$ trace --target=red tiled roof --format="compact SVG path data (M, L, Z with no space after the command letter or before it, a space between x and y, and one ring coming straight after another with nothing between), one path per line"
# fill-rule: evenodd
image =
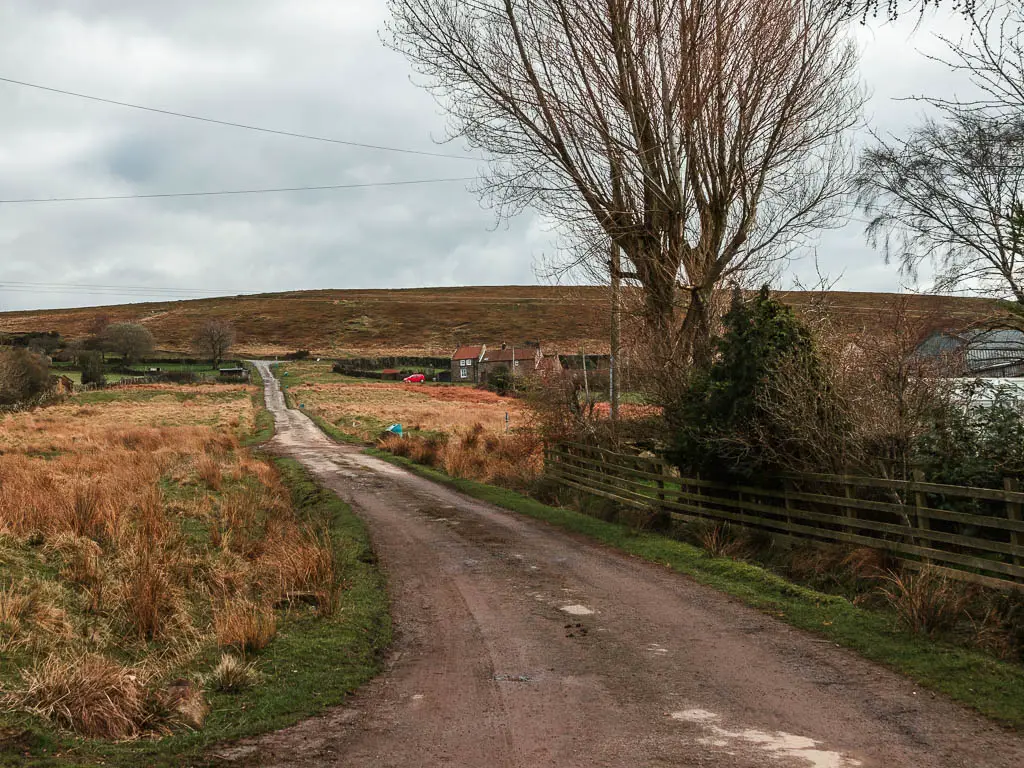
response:
M460 346L455 352L451 359L457 361L461 360L478 359L483 349L482 345L478 345L474 346Z

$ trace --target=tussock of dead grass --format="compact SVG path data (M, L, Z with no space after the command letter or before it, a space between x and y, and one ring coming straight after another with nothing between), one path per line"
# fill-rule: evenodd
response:
M122 593L119 598L129 624L141 640L148 641L164 636L172 627L180 632L182 623L187 623L187 616L179 590L172 580L167 560L167 553L155 547L143 546L127 554Z
M254 685L258 676L253 666L244 662L237 657L226 653L221 656L220 660L208 676L208 683L213 690L225 693L239 693Z
M739 558L744 553L745 547L744 543L736 530L727 523L715 522L707 522L699 533L699 540L702 547L709 556L715 558Z
M243 653L249 653L259 651L266 647L276 635L277 628L276 615L270 606L247 600L230 601L214 613L213 621L218 645L223 648L233 648Z
M332 551L330 547L303 536L301 532L292 526L282 525L268 537L266 554L264 559L262 580L269 593L276 595L279 603L287 604L302 602L314 605L322 615L332 615L336 603L340 583L334 567Z
M69 659L53 654L25 674L24 688L5 697L9 704L31 711L62 727L84 736L120 740L137 737L149 721L145 683L134 671L98 654L87 654L78 658Z
M542 446L536 436L526 431L506 434L487 433L482 424L476 423L462 436L446 440L434 438L388 436L378 442L379 448L424 465L442 469L450 476L498 485L514 489L526 487L540 476L543 470Z
M891 572L885 576L881 592L884 598L894 610L901 624L912 632L928 636L951 629L966 616L966 610L972 598L971 589L962 582L953 580L933 568L926 566L917 571Z
M196 463L196 471L199 478L210 490L219 491L222 486L223 476L220 463L213 457L204 454Z
M52 594L47 594L47 590L42 583L23 582L18 584L0 585L0 648L7 649L28 645L52 645L65 640L72 634L72 627L65 610L56 604Z

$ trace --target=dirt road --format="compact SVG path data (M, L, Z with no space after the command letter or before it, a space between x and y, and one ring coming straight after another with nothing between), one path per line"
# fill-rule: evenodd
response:
M343 707L293 728L227 749L222 756L260 766L702 766L806 768L981 766L1024 767L1024 740L872 663L757 612L683 577L460 495L329 440L302 413L287 410L267 365L260 365L277 426L276 450L295 457L351 504L368 523L392 593L397 639L385 673Z

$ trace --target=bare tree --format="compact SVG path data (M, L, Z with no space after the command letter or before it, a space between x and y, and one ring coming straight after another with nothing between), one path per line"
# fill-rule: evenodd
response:
M606 268L609 238L622 249L624 275L642 287L644 319L663 359L709 361L710 304L717 286L747 270L786 255L800 238L829 223L840 205L847 168L841 138L857 118L863 98L855 82L856 52L845 34L850 20L842 0L484 0L390 0L392 45L406 54L451 116L451 135L489 154L491 161L479 191L505 217L532 205L552 218Z
M887 259L897 257L905 271L913 275L922 262L930 261L937 266L936 290L949 290L968 287L996 295L1007 296L1024 305L1024 112L1004 116L990 115L977 110L947 108L945 121L928 120L905 139L883 142L865 152L856 180L865 210L872 217L866 231L871 241L883 249Z
M954 71L966 74L983 95L973 100L953 100L937 97L928 97L923 99L941 108L980 110L990 114L1003 115L1024 112L1024 4L1019 0L990 0L974 8L967 16L968 34L958 39L940 36L950 49L951 57L931 57L946 64Z
M152 351L154 346L154 340L152 334L145 326L138 323L123 322L109 325L104 332L104 338L109 349L122 357L125 364L133 364Z
M201 326L193 340L193 345L196 350L210 359L214 367L218 366L235 342L235 331L231 322L226 320L208 319Z
M880 19L893 22L902 16L917 14L922 17L926 11L945 9L969 19L1001 7L1005 4L1015 0L842 0L848 14L865 22L869 19Z

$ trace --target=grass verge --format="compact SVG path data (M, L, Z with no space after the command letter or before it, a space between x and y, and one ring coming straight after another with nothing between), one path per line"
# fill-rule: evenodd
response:
M35 718L19 715L0 716L0 765L39 768L78 766L170 766L202 764L209 749L219 743L282 728L339 703L378 672L383 654L390 641L391 627L384 579L377 567L365 526L344 502L317 484L296 461L277 458L276 462L301 518L323 525L330 533L336 568L345 583L336 612L326 619L306 612L289 612L279 624L277 637L255 659L261 683L239 694L209 692L210 715L201 731L183 731L158 740L140 740L117 743L75 738L52 731ZM210 648L206 666L212 667L220 653Z
M274 416L266 407L264 381L257 367L247 362L244 365L249 372L251 383L256 386L257 390L252 396L252 400L255 411L255 427L252 434L248 435L242 440L242 444L246 446L258 445L269 441L273 438L275 430L275 423Z
M568 509L551 507L509 490L457 478L375 449L366 452L475 498L595 540L629 554L672 569L737 598L798 628L811 631L903 674L922 685L945 694L1004 724L1024 729L1024 667L950 644L925 639L896 628L895 617L882 611L861 608L842 597L821 593L795 584L759 566L725 558L712 558L697 547L655 534L639 532L620 524L610 523Z

